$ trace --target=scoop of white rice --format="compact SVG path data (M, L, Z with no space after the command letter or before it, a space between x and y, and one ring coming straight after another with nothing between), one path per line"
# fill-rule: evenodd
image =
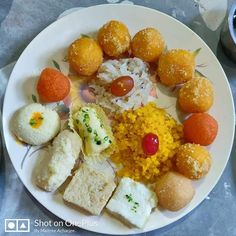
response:
M149 79L150 75L148 71L148 65L139 58L125 58L127 59L113 60L108 60L101 65L98 71L98 75L96 76L100 79L94 81L94 83L89 87L92 87L96 96L96 102L103 107L108 109L112 111L121 111L130 109L134 109L146 104L148 101L149 94L152 87L152 83ZM126 95L121 97L116 97L106 90L104 85L109 83L121 76L128 76L132 77L134 82L134 86L132 90Z
M57 112L45 107L42 105L38 103L32 103L32 104L24 106L16 112L13 118L11 123L12 127L11 127L14 134L22 141L29 144L34 145L40 145L46 143L55 137L60 130L60 120L59 116ZM30 126L30 121L33 114L38 112L42 113L43 120L41 125L37 128L33 128L31 124Z

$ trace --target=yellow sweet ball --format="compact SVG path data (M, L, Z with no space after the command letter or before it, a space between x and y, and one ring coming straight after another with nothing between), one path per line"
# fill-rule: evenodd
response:
M193 179L199 179L201 178L207 174L211 166L211 157L209 152L203 147L199 145L187 143L179 147L176 153L176 165L178 172L179 172L188 178Z
M160 79L161 83L162 83L167 86L174 86L178 84L180 84L192 79L194 77L195 65L195 58L194 53L191 52L186 50L180 49L172 49L162 54L159 59L157 73Z
M178 102L180 107L182 111L192 113L200 113L205 112L209 110L213 104L214 98L214 89L212 83L207 79L203 77L198 77L191 80L184 84L182 88L179 91L178 98Z
M68 52L68 61L71 67L80 75L89 76L95 73L96 72L103 61L103 54L102 50L98 44L94 39L86 37L82 37L82 38L75 40L70 46Z
M163 38L159 31L154 28L146 28L136 33L131 42L131 49L134 56L139 58L147 62L156 62L164 50L165 46L165 43Z
M130 47L130 43L131 37L129 33L129 31L127 27L124 23L117 21L113 20L108 22L99 29L97 37L98 41L98 42L105 53L109 56L113 57L117 57L121 56L124 52L128 51Z

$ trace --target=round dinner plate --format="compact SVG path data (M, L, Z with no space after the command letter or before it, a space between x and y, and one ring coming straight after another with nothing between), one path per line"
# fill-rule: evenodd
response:
M187 27L178 21L167 15L155 10L139 6L129 5L99 5L80 10L62 18L49 26L38 35L28 46L21 55L14 68L9 81L5 97L3 111L3 127L5 140L7 149L12 162L22 182L33 196L45 207L55 215L68 222L67 226L72 223L82 228L100 233L115 234L127 234L145 232L160 228L176 221L187 214L200 204L213 188L219 179L227 163L232 147L234 132L234 106L231 91L225 74L220 64L215 56L203 40ZM125 23L128 27L132 36L138 30L148 27L155 27L161 32L166 42L168 49L173 48L183 48L193 51L201 47L201 49L196 59L196 64L201 66L196 68L203 74L213 83L215 91L215 101L213 106L209 112L215 117L219 125L219 131L216 139L209 149L212 156L213 162L210 172L206 177L198 181L194 181L194 186L196 190L196 194L190 204L183 209L177 212L172 212L156 209L151 215L150 219L144 229L129 228L118 220L104 211L101 216L90 216L66 205L63 201L60 193L48 193L41 190L35 186L32 178L38 155L32 151L31 147L20 144L15 139L10 130L10 121L12 116L16 110L28 103L35 89L35 82L42 69L48 66L52 66L52 61L56 60L60 66L66 70L66 63L62 60L65 56L68 45L82 34L94 34L103 24L112 19L116 19ZM168 103L173 98L163 97L161 103Z

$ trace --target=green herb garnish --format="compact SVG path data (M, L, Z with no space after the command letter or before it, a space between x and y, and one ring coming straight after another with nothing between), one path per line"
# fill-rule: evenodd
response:
M129 202L133 201L131 194L127 195L127 193L125 196L128 201Z
M85 123L89 122L90 118L88 114L86 113L85 112L83 122Z
M136 214L137 210L138 206L139 208L139 203L134 201L131 194L127 195L129 194L126 194L125 197L128 201L129 202L134 206L131 207L131 211L135 212Z
M87 130L90 134L92 132L92 128L90 127L88 127Z
M84 118L87 119L89 118L89 116L86 112L86 114L84 114Z
M36 123L35 119L30 119L29 125L30 124L32 126L36 124Z
M134 206L130 209L136 213L137 211L137 207Z

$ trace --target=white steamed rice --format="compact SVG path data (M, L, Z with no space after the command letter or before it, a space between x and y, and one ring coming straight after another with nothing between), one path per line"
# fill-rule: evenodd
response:
M117 111L122 111L130 109L135 109L141 106L142 104L145 105L148 101L149 94L152 88L152 83L149 79L150 75L148 71L148 65L139 58L125 58L127 59L113 60L109 60L103 63L99 68L97 77L100 79L95 81L90 87L92 87L96 96L96 102L103 107L108 109L114 112ZM113 96L110 92L106 90L104 85L109 84L109 83L121 76L129 76L133 78L134 82L134 87L127 95L120 97Z

